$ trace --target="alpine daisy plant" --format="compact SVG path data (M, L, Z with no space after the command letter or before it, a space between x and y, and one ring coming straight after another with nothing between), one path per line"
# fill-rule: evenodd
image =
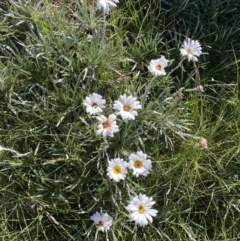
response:
M109 5L114 6L112 7L116 7L118 5L115 3L119 3L119 1L117 0L98 0L97 3L97 8L99 9L103 9L103 12L107 14L109 13L110 9Z
M144 194L138 194L140 195L132 196L129 201L128 199L128 204L126 207L126 208L129 212L129 217L131 221L135 221L135 223L143 227L144 226L146 226L150 221L152 224L153 218L151 217L155 217L157 215L158 211L154 209L150 208L156 203L152 200L152 197L148 197Z
M119 182L120 180L124 180L126 176L128 170L127 169L127 162L123 161L123 159L119 158L114 158L116 159L112 159L109 161L108 162L107 174L109 178L114 180L115 182Z
M3 241L18 241L43 240L47 241L80 240L102 241L217 240L240 240L240 100L239 96L240 76L240 0L184 1L153 0L149 1L97 0L0 0L0 138L0 235Z
M152 168L152 164L150 159L147 159L147 155L141 151L136 152L138 153L132 154L129 157L129 159L130 161L128 165L129 169L132 169L133 171L133 175L137 177L139 177L139 175L146 176L148 175Z
M185 40L184 42L181 49L180 50L181 54L183 57L187 57L189 62L192 60L196 61L197 63L198 59L197 57L199 57L202 53L202 49L200 44L198 40L192 40L188 38L186 42Z
M151 75L157 76L166 75L165 69L168 65L169 60L168 60L163 56L161 56L161 58L153 60L151 60L149 65L148 67L149 71L153 74Z
M105 231L109 230L112 225L112 221L113 221L112 217L106 213L101 213L97 212L91 216L91 221L92 219L95 225L97 230L100 231L104 232Z
M89 113L91 115L95 115L101 113L104 107L105 107L105 103L106 103L105 99L103 99L101 95L94 93L86 97L83 103L83 104L86 108L87 113Z
M114 133L119 132L119 128L116 122L116 115L112 114L108 116L108 118L103 115L96 117L99 122L96 133L98 135L102 134L104 138L108 136L113 137L114 135Z
M137 98L132 96L133 95L128 96L127 97L125 93L124 95L121 95L119 99L114 102L113 107L117 112L116 114L121 116L123 120L134 120L135 118L138 114L136 110L138 110L142 108L142 107L139 101L137 101Z

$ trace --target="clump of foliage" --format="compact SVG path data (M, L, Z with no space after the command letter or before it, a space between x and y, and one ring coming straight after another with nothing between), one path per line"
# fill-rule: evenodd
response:
M0 239L6 241L21 240L25 241L40 240L106 240L106 233L97 233L90 216L97 211L108 212L113 218L113 225L107 233L108 240L238 240L240 235L239 209L240 205L240 145L239 44L240 4L238 0L191 1L187 0L160 1L156 0L122 1L106 15L96 8L97 1L6 0L0 4L0 140ZM106 99L105 115L111 114L114 101L124 94L137 96L142 106L133 122L118 121L120 131L111 138L106 139L96 135L97 119L86 112L82 101L92 93L98 93ZM153 168L149 176L137 178L130 174L123 181L116 183L106 175L108 160L117 157L128 160L129 153L143 150L152 161ZM153 197L158 214L148 226L140 227L129 221L125 207L130 196L141 192ZM180 47L187 37L200 40L204 53L195 65L187 60L181 62ZM152 77L148 69L149 62L161 55L170 60L166 77ZM198 142L201 136L208 141L208 148L201 149ZM180 99L176 100L176 92L184 88ZM198 84L203 85L204 93L195 90Z

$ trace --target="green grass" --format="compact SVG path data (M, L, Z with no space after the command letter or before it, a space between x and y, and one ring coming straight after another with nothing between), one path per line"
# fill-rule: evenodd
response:
M96 1L5 0L0 7L0 145L26 155L22 157L11 151L0 151L0 240L6 241L95 240L96 229L90 217L97 211L103 210L113 217L113 225L108 232L108 240L172 240L236 241L240 239L240 97L239 92L240 26L240 4L238 0L176 0L122 1L106 16L106 30L103 41L103 12L96 9ZM143 107L138 113L136 120L125 123L118 118L120 132L105 141L96 135L97 122L95 118L87 114L82 103L86 96L95 92L102 95L106 100L105 116L112 113L112 104L122 94L131 94L138 97ZM204 91L202 95L190 89L196 88L196 76L192 62L184 61L183 65L166 78L159 77L153 80L147 68L150 61L164 55L173 62L166 70L168 74L181 60L179 48L187 37L200 41L205 54L200 56L198 66ZM147 177L135 177L129 174L125 180L116 184L106 176L107 160L118 157L128 160L129 154L139 150L147 153L153 163L153 169ZM130 196L141 192L153 198L158 214L150 225L142 228L129 221L125 207ZM171 96L181 87L185 87L184 98L177 102ZM201 150L198 145L199 136L208 140L208 149ZM98 240L106 240L106 233L99 233Z

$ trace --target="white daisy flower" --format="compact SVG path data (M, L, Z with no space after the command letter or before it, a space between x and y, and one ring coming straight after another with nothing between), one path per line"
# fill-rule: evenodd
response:
M109 5L113 6L114 7L118 6L115 4L120 2L118 1L120 0L98 0L97 3L97 8L99 9L103 9L104 13L108 14L110 10Z
M167 67L169 60L168 60L163 56L161 56L161 58L153 60L151 60L149 65L148 68L151 73L155 76L167 75L166 74L166 73L164 69L165 68Z
M113 219L112 218L111 216L106 213L102 213L96 212L92 217L91 215L91 220L93 220L95 225L96 225L97 230L100 231L105 232L103 231L109 230L112 224Z
M198 61L197 57L199 57L202 53L202 49L200 43L196 40L192 40L188 38L186 42L185 40L184 42L181 49L180 50L182 56L187 56L188 58L189 63L191 60Z
M153 219L151 218L154 217L157 215L158 211L154 209L151 209L151 208L155 203L156 202L152 201L152 197L148 197L144 194L140 194L133 197L132 196L128 202L128 206L126 206L126 209L130 212L129 217L131 221L135 221L135 223L140 225L141 226L146 226L150 221L152 224Z
M91 115L95 115L102 112L102 110L105 106L106 101L103 99L101 95L94 93L86 97L83 103L84 106L86 106L86 111Z
M124 180L126 176L127 172L127 167L128 165L123 159L117 158L113 159L112 158L109 162L108 160L107 176L108 174L109 178L115 180L113 181L119 182L120 180Z
M152 164L150 159L147 159L147 155L142 152L143 151L139 151L135 154L131 154L129 157L130 163L129 161L128 167L133 170L133 175L136 175L134 176L139 177L139 175L147 176L152 168Z
M99 122L98 127L97 126L98 130L96 132L97 135L100 135L102 132L103 137L109 136L111 137L115 136L113 134L117 132L119 132L119 128L117 124L116 123L116 115L112 114L111 113L108 118L102 115L98 117L96 117Z
M128 96L127 97L125 93L123 96L122 94L118 100L114 102L113 106L113 110L114 109L118 111L116 114L121 116L123 120L134 120L135 118L138 114L136 110L140 109L142 108L140 102L136 100L138 99L136 97L132 97L132 95Z

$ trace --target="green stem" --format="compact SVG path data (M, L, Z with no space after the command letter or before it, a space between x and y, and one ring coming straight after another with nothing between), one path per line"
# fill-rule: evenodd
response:
M194 59L192 59L195 70L196 76L196 85L199 86L200 86L201 81L200 76L200 74L198 68ZM201 92L199 92L200 94L200 100L201 98L200 105L200 127L203 123L203 97Z
M105 44L106 29L106 15L104 10L103 13L103 23L102 38L102 48L104 48Z
M146 89L142 97L142 103L145 103L146 97L148 93L152 87L153 86L153 82L157 77L158 76L154 76L150 81L146 88Z
M175 68L171 70L165 78L168 78L171 74L172 73L181 66L183 62L186 58L187 57L184 57Z
M192 59L196 74L196 82L197 86L199 86L201 81L200 76L200 75L197 65L196 67L196 63L194 59Z

